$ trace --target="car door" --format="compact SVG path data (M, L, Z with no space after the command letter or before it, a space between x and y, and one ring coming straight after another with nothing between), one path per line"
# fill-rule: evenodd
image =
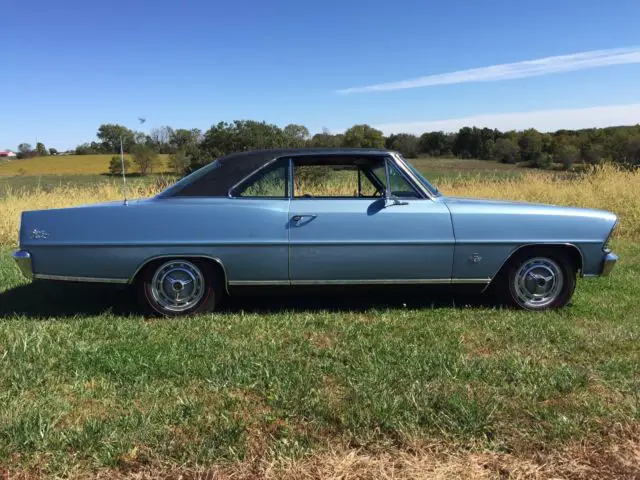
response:
M223 229L231 240L227 246L217 248L222 252L230 286L271 285L289 285L288 247L289 177L289 160L271 162L233 188L231 198L224 199L223 212L220 217L228 220L212 227L216 229Z
M390 183L395 183L395 191L401 194L401 198L368 197L339 195L333 197L328 186L326 196L305 196L304 192L294 190L289 212L289 269L292 284L406 283L445 283L450 281L454 246L454 239L449 211L444 203L422 197L389 158L383 158L376 170L381 171L387 194L393 193ZM293 173L296 186L299 168L294 158Z

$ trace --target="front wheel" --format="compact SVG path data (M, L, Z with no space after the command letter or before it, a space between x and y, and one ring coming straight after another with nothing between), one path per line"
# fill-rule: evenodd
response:
M221 290L214 271L210 264L206 262L197 262L184 259L173 259L151 265L143 271L138 282L139 297L143 306L158 314L169 317L182 316L212 311L221 297Z
M573 296L576 284L576 271L566 257L556 253L536 252L532 254L519 256L512 261L506 277L509 297L513 304L523 309L537 311L555 309L565 306Z

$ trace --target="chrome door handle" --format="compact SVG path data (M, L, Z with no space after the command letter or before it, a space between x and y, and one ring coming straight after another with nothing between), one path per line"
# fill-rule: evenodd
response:
M294 222L298 222L304 219L307 219L312 220L316 218L318 216L314 214L309 214L311 215L295 215L291 217L291 220Z

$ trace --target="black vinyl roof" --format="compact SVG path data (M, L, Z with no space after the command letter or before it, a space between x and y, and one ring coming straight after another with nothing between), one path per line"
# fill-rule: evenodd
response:
M180 196L227 196L229 189L249 175L267 163L278 158L287 157L349 156L373 156L388 155L390 151L383 149L342 148L305 148L301 149L275 149L233 153L219 158L184 178L160 194L161 198Z

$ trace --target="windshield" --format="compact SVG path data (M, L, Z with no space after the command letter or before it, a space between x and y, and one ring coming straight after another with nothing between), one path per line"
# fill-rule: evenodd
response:
M431 195L436 196L442 196L438 189L429 182L418 170L401 155L398 154L398 156L414 175L417 179Z

